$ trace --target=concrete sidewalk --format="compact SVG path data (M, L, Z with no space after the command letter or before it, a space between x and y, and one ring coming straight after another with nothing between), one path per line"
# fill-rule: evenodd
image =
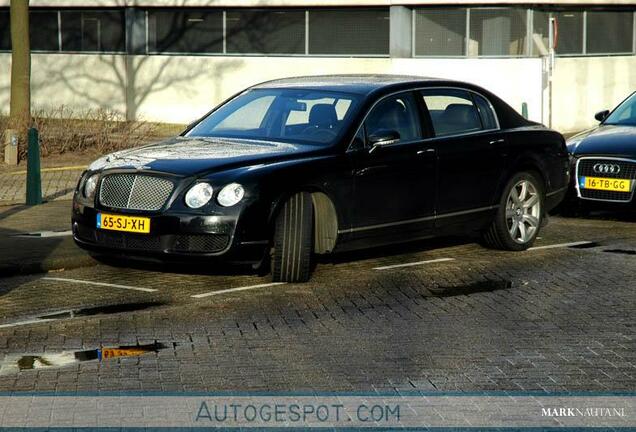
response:
M64 200L68 200L72 198L74 189L84 168L75 166L71 167L51 168L44 168L41 175L42 183L42 193L44 201ZM0 206L5 205L24 204L26 195L26 171L19 171L0 174Z
M75 245L70 234L71 201L63 200L49 202L38 206L29 206L21 205L0 207L0 276L37 273L55 270L81 267L95 264L94 260L87 254Z

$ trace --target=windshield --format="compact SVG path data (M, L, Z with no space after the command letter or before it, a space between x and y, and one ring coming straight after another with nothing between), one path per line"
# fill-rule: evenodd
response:
M636 126L636 93L634 93L611 113L603 123L603 124Z
M349 122L358 105L358 97L347 93L314 90L292 89L256 89L244 93L228 102L210 114L185 135L191 137L217 137L251 139L323 145L334 143Z

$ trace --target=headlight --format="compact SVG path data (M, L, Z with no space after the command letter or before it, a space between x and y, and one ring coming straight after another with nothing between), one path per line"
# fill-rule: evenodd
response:
M190 190L186 193L185 200L186 205L191 208L199 208L206 204L212 198L213 192L213 188L207 183L197 183L189 189Z
M84 189L83 193L85 198L91 200L94 198L99 178L99 174L94 174L87 179L84 185Z
M227 185L220 191L218 195L217 200L219 204L225 207L229 207L235 205L243 199L245 193L244 189L241 184L236 183L232 183Z

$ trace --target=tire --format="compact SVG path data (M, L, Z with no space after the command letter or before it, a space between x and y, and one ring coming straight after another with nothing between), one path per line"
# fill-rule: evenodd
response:
M311 271L311 259L313 243L313 207L310 193L301 192L292 196L283 206L276 218L273 239L273 247L271 255L271 261L272 281L277 282L305 282L309 280Z
M512 177L504 189L495 218L490 226L483 234L483 240L486 246L497 249L515 251L521 251L526 250L533 245L543 224L545 195L543 184L538 175L531 172L520 172Z

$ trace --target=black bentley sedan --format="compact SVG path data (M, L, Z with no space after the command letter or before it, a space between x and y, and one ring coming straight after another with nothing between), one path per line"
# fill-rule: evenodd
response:
M567 190L569 172L566 144L561 134L524 119L498 97L475 85L446 80L398 76L319 76L276 80L257 85L237 94L188 127L180 136L149 146L117 152L96 160L82 176L74 196L72 221L74 237L79 246L101 254L164 259L220 259L270 266L274 281L308 281L313 255L426 238L445 233L480 232L487 246L516 251L525 250L534 243L547 211L559 203Z
M611 112L607 110L596 113L595 118L600 122L598 126L574 136L568 140L567 144L571 157L572 171L574 172L573 193L581 202L606 206L633 206L636 202L633 198L636 185L636 91L626 99Z

